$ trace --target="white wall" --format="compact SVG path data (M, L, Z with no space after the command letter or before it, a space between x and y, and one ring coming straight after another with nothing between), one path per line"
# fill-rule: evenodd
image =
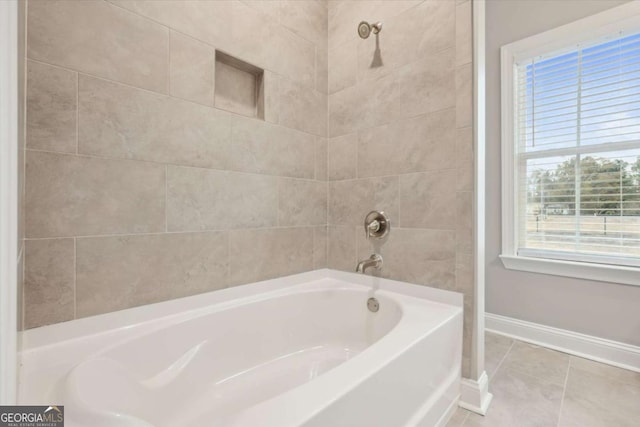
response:
M506 270L498 257L501 249L501 225L500 206L501 202L500 161L500 67L499 50L502 45L533 35L622 4L625 0L488 0L486 12L487 114L487 209L486 232L486 312L492 313L640 346L640 287Z
M20 183L18 182L21 145L19 128L22 117L19 111L21 104L19 99L21 79L17 76L22 69L19 64L21 59L18 47L21 46L20 32L22 28L19 21L22 16L22 5L15 1L0 2L0 94L0 169L0 250L0 350L0 405L15 405L16 389L17 307L17 283L19 279L21 240L18 235L19 197Z

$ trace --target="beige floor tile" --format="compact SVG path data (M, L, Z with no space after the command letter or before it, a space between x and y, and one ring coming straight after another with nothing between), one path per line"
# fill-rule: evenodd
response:
M504 359L514 342L513 339L500 335L489 333L485 333L485 370L488 376L492 377L496 372L500 363Z
M485 366L490 378L490 391L495 395L486 417L471 413L464 421L463 427L485 426L498 427L554 426L565 427L628 427L640 425L640 373L626 370L525 343L488 332L485 336ZM447 426L459 426L461 415L456 413Z
M591 367L592 372L579 368L570 367L559 426L566 427L635 427L640 426L640 385L633 385L613 378L621 374L606 375L608 369L600 367ZM579 366L583 367L589 364L580 362Z
M463 426L463 425L470 413L470 412L466 410L461 408L457 408L455 412L447 424L446 427L459 427Z
M575 356L571 356L571 368L574 369L585 371L636 386L640 387L640 372L636 372L593 361Z
M531 376L551 382L555 384L564 385L569 364L569 355L545 348L518 341L517 340L505 359L501 368L513 369Z
M524 373L515 366L501 367L490 384L490 390L494 396L493 400L486 416L471 413L463 426L467 427L481 426L500 427L556 427L558 419L563 391L563 386L550 381L542 376L532 376Z

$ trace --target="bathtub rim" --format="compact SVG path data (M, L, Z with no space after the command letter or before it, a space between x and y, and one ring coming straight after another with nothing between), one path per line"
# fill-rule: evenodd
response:
M375 292L394 294L414 308L422 306L421 300L433 306L439 306L447 313L446 318L437 318L431 327L416 334L412 332L410 341L405 341L397 332L397 326L403 322L404 310L399 322L391 331L373 344L397 340L404 341L401 346L377 345L375 354L366 351L360 354L360 363L346 371L350 374L344 378L328 372L317 378L322 384L331 384L339 378L340 387L332 388L340 390L342 396L398 357L415 342L455 317L461 318L463 310L463 295L458 293L401 282L356 274L323 269L241 286L114 312L26 331L35 338L30 341L31 346L20 353L23 364L19 370L28 378L33 375L32 368L34 364L55 362L57 358L83 359L94 355L98 347L103 349L178 323L219 311L267 299L310 290L332 289L357 290L366 295ZM305 400L308 411L289 413L283 421L292 426L310 419L332 403L337 398L312 391L323 387L310 387L308 383L295 388L299 391L308 390L304 394L311 392L314 398ZM257 405L246 414L250 417L275 409L290 393L286 392ZM18 393L23 403L46 395L53 397L50 386L30 390L29 381L25 384L29 388ZM331 371L345 371L344 364ZM66 360L63 365L75 365L71 360ZM386 354L389 350L393 346L393 354ZM460 377L459 367L454 376ZM50 361L49 354L57 354ZM57 363L50 365L57 371ZM458 402L459 396L452 400ZM23 379L18 383L23 386Z
M360 289L364 286L439 303L463 308L463 295L456 292L371 276L328 269L321 269L312 271L222 289L170 300L82 318L26 330L19 332L21 347L18 354L23 357L34 351L40 351L50 347L62 345L69 342L104 334L115 335L132 328L143 329L145 325L154 325L153 329L201 315L209 307L219 305L232 307L234 301L242 299L246 303L254 297L256 301L267 298L269 294L281 291L307 283L327 279L339 280L345 288Z

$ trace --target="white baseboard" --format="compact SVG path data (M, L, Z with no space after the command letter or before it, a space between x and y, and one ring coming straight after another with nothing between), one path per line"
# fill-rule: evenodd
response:
M461 393L458 405L463 408L481 415L485 415L493 396L488 391L488 377L484 370L479 379L475 381L464 377L461 382Z
M485 313L485 330L495 333L585 358L630 370L640 372L640 347L565 330L493 314Z

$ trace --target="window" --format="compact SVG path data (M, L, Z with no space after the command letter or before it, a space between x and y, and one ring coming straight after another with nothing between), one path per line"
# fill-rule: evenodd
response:
M568 261L575 271L576 263L632 268L638 276L640 264L640 26L637 15L639 6L632 3L502 48L503 92L503 259L508 269L524 259Z

